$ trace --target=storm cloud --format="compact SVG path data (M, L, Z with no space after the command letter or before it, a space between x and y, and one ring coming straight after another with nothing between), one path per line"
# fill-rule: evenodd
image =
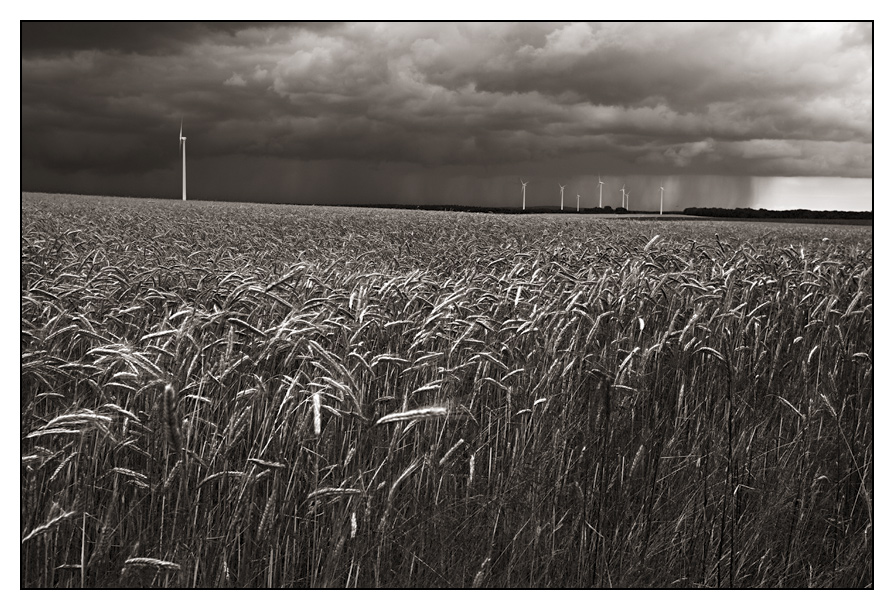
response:
M182 118L189 144L190 184L195 197L350 202L401 200L424 195L440 202L493 204L524 175L550 181L576 178L584 189L596 173L634 182L656 176L726 177L737 186L743 177L802 176L869 178L872 174L872 25L868 23L606 23L370 23L276 24L30 23L22 23L22 162L24 190L92 189L96 192L177 196L178 158L174 140ZM506 180L506 186L487 185L491 180Z

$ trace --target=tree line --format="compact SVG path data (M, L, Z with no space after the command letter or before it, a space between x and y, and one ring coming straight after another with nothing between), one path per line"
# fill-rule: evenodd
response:
M824 219L847 220L872 220L873 212L843 211L822 211L802 209L788 210L774 210L743 208L689 207L682 210L684 215L736 218L800 219Z

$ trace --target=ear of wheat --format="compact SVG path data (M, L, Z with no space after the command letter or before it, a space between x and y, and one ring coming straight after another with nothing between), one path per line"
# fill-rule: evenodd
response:
M180 455L182 448L182 440L181 431L175 404L176 396L173 386L169 384L165 386L163 394L163 416L167 438L176 455Z

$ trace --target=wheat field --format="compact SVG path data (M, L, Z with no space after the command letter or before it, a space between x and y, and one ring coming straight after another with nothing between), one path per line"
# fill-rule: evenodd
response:
M22 196L21 287L21 587L135 587L618 587L873 587L873 306L872 233L869 227L526 216L122 199L28 193Z

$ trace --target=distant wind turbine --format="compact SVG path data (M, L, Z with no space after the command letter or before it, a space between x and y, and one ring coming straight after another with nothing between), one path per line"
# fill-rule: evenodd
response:
M581 195L577 194L577 210L575 211L579 212L580 210L580 196Z
M186 137L183 136L183 129L182 120L181 118L180 135L179 139L182 152L182 198L185 202L187 198L186 193Z
M599 187L599 208L603 208L602 201L602 186L604 183L601 179L601 175L599 175L599 183L598 181Z
M525 198L526 192L526 188L527 182L525 182L520 179L521 184L522 186L523 206L523 211L525 210L526 206Z
M660 215L663 215L663 196L664 190L663 186L664 185L660 186Z
M564 211L564 193L565 185L563 185L559 184L561 193L561 199L560 210Z
M626 185L625 183L620 190L622 193L622 198L621 207L625 209L626 209L625 201L626 199L626 195L625 191Z

